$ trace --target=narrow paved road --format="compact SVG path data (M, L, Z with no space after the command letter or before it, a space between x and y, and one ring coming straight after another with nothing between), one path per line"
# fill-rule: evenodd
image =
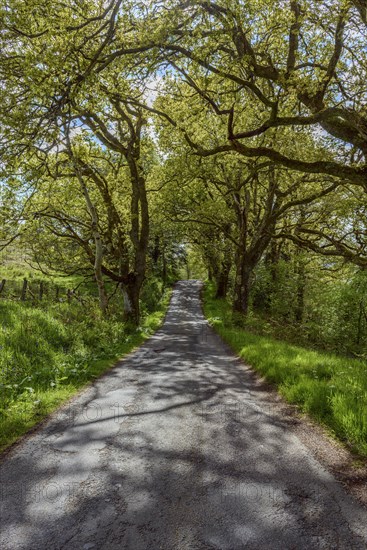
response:
M39 431L11 452L1 464L1 525L0 546L1 550L106 549L132 550L261 549L363 549L367 547L367 514L322 467L290 431L285 420L276 415L248 369L231 354L209 327L202 315L199 296L200 282L190 281L176 285L165 325L154 337L61 411Z

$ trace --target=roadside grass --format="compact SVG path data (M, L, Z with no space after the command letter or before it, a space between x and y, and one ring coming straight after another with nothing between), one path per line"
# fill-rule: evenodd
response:
M288 402L295 404L303 411L325 426L335 436L355 452L367 458L367 362L312 350L294 345L265 336L260 336L250 332L234 321L230 305L226 300L215 300L213 284L207 283L204 290L204 312L211 325L236 353L275 386Z
M0 302L0 453L82 388L114 365L117 360L137 347L158 329L162 322L170 300L171 290L167 289L154 310L145 314L140 327L134 328L121 321L116 314L107 319L103 318L95 304L91 303L82 306L78 303L68 304L64 303L44 305L42 308L16 302L4 301Z

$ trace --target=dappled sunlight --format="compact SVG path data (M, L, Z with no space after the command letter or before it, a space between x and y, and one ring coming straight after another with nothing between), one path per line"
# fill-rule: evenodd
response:
M66 548L187 549L215 548L231 550L243 548L305 548L335 547L335 540L343 547L363 548L360 536L365 536L366 514L353 503L331 477L315 463L288 429L287 421L279 415L268 395L256 381L253 375L219 340L201 314L199 295L200 282L177 284L164 326L136 352L127 357L48 423L46 427L10 454L2 466L1 477L3 490L1 502L2 534L0 540L3 548ZM338 516L338 533L332 518ZM11 544L16 533L17 547Z

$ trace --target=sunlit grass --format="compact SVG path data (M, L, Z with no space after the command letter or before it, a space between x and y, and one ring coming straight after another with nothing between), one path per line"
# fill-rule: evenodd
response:
M83 308L80 304L47 304L41 309L30 305L6 301L0 302L0 451L5 449L84 386L114 365L117 360L137 347L159 327L165 314L171 292L167 290L154 312L145 315L140 326L136 329L129 327L116 316L108 319L102 318L97 307L93 304Z
M324 425L340 439L360 454L367 456L367 362L342 357L297 346L268 337L256 335L234 324L230 306L225 300L214 300L213 289L210 284L205 287L204 298L204 309L207 317L215 329L237 354L258 371L270 382L276 385L279 391L289 402L298 405L305 412Z

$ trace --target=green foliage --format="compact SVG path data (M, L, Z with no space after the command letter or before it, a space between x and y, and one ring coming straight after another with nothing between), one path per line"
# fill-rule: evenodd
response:
M141 299L146 312L150 313L154 311L159 303L162 297L164 290L164 286L162 281L157 277L150 277L145 283L141 295Z
M58 406L64 400L74 394L76 390L95 378L112 365L117 359L137 346L157 328L161 322L169 300L170 292L166 292L150 304L150 313L145 316L140 327L134 328L125 324L117 313L113 314L108 318L103 318L95 301L83 306L78 303L66 304L46 305L42 308L33 307L29 305L4 301L0 303L0 451Z
M336 337L341 343L345 350L349 352L355 351L360 354L367 355L367 274L364 270L354 273L345 284L341 286L336 294L336 309L338 313L338 322L336 327Z
M297 346L268 337L257 335L234 325L229 304L224 300L213 299L214 290L213 285L207 284L204 295L204 312L215 329L236 352L270 382L276 385L282 395L291 403L298 405L301 410L309 414L324 425L340 439L362 455L367 456L367 362L341 357Z
M108 300L121 284L133 323L139 319L139 294L142 288L143 312L152 314L157 308L164 286L178 277L202 277L207 274L217 282L218 295L230 294L239 328L247 314L246 326L265 336L277 336L293 342L359 356L367 357L367 277L353 266L367 266L366 151L366 109L367 25L361 2L332 2L268 0L165 1L139 3L127 1L65 3L36 0L8 0L0 12L4 22L0 39L0 101L0 173L0 278L15 279L15 286L6 283L1 298L18 298L24 275L28 278L32 305L1 304L4 321L0 338L3 393L17 400L50 387L61 388L89 378L91 361L117 350L120 342L132 336L122 321L122 299L108 318L101 317L92 300L99 293L101 311L106 311ZM50 280L28 268L29 262L54 278L67 274L72 289L85 277L97 281L84 288L82 303L48 305L49 295L39 300L39 284ZM309 376L289 390L289 397L317 416L335 414L327 382L314 386ZM266 373L276 384L279 370L291 378L295 368L272 366ZM348 397L335 408L348 408Z
M256 271L256 275L252 291L252 310L246 322L247 326L261 334L272 334L277 337L298 343L305 344L352 356L367 357L367 276L365 271L350 267L340 267L335 272L325 269L323 259L302 255L302 272L299 271L299 252L292 250L287 261L281 259L274 264L260 263ZM300 304L300 292L303 298Z

